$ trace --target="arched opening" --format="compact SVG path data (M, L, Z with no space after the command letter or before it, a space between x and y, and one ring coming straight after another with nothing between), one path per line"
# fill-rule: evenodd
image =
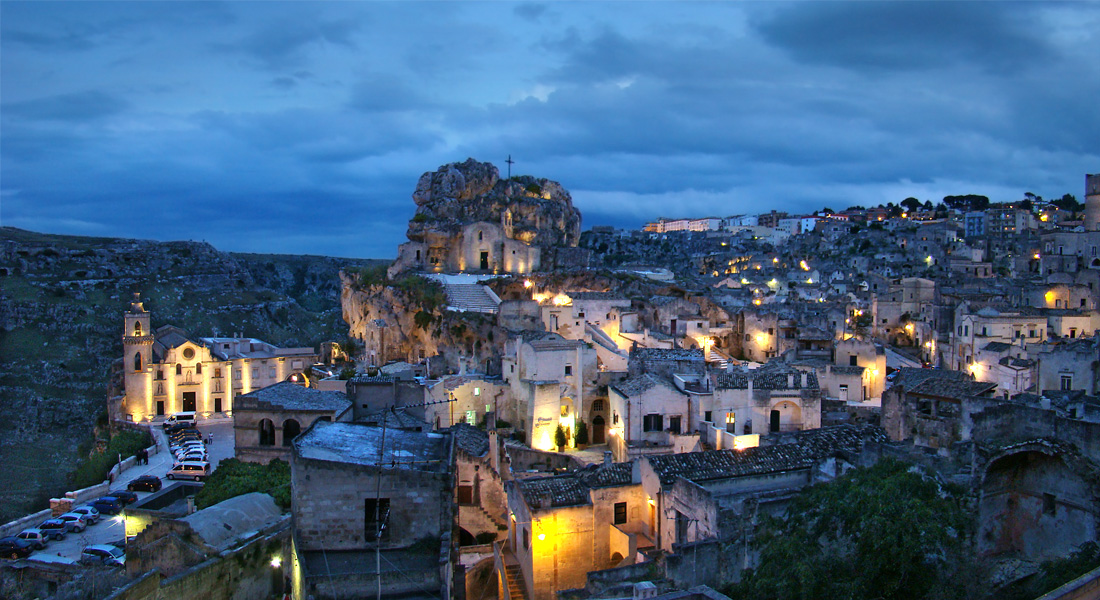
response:
M775 405L771 411L770 418L769 428L771 432L784 432L802 430L802 425L801 410L797 403L786 401L782 401Z
M1029 450L998 458L988 465L982 483L978 511L978 544L980 553L987 556L1006 555L1017 556L1028 560L1041 561L1066 555L1084 542L1095 540L1097 535L1096 518L1098 507L1092 488L1079 469L1070 468L1061 457L1034 450Z
M459 527L459 546L467 546L476 545L476 538L469 532L463 528Z
M604 418L598 415L592 419L592 444L597 445L606 443L605 430L606 423Z
M142 369L142 358L140 353L135 353L134 358L134 371L139 373Z
M298 421L291 419L286 419L283 424L283 446L290 446L293 439L299 435L301 431L301 427Z
M142 334L142 329L141 322L139 321L134 323L134 336L141 336Z
M258 425L259 439L259 446L273 446L275 443L275 430L273 422L269 419L262 419Z

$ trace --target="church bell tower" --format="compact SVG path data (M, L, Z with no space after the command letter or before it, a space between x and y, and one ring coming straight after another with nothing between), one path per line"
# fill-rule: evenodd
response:
M150 313L144 309L139 293L135 292L129 309L124 315L124 329L122 338L124 351L124 371L125 399L123 405L123 412L132 416L135 421L143 420L151 416L152 394L152 346L154 339L153 333L150 328Z

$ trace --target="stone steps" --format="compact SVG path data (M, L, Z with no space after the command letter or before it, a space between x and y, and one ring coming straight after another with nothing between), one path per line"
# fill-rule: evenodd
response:
M478 284L468 284L444 283L444 290L447 297L448 309L457 311L472 312L478 312L494 314L498 311L499 301L491 295L485 286Z
M519 565L506 565L505 572L509 594L511 600L527 600L527 595L523 581L521 569Z

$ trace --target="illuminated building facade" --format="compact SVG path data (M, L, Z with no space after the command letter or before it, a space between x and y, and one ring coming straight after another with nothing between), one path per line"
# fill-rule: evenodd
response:
M165 325L154 331L151 327L151 314L146 309L136 293L129 310L124 315L123 347L124 351L124 395L114 417L129 421L147 421L182 411L195 411L201 418L219 414L232 415L234 397L287 380L304 379L304 373L320 356L311 348L280 348L259 340L245 337L192 339L180 328Z

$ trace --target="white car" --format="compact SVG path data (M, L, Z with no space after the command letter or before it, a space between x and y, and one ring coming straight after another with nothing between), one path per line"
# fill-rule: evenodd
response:
M36 549L40 550L46 547L49 541L50 537L39 529L35 528L31 528L22 531L15 536L16 537L30 543Z
M56 518L63 521L70 526L70 531L83 532L87 526L87 522L82 514L72 512L64 513Z
M73 509L70 512L74 514L79 514L83 516L87 524L97 524L100 518L100 513L93 507L87 505L83 505Z
M111 566L125 566L125 552L116 546L110 545L89 545L82 552L79 561L81 564L88 565L101 564Z

